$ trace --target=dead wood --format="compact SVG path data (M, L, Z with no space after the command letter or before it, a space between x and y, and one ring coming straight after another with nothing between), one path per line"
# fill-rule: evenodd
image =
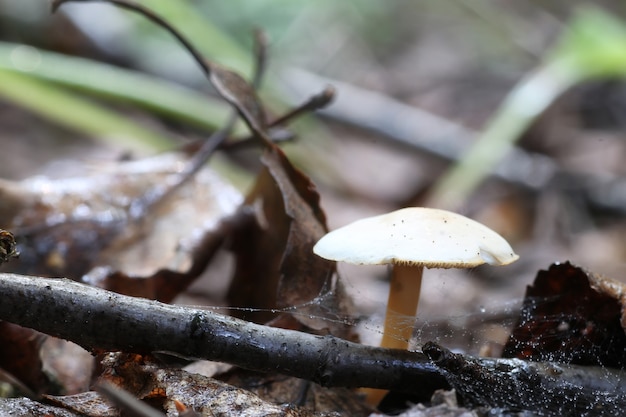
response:
M276 372L316 382L324 386L365 387L381 388L412 393L422 385L443 387L447 385L444 379L423 353L379 348L362 345L331 336L318 336L251 323L209 311L165 304L146 299L126 296L64 279L49 279L11 274L0 274L0 319L72 341L88 349L120 350L129 352L146 353L158 351L173 352L191 358L200 358L230 363L247 369L265 372Z
M621 415L626 406L626 373L620 370L593 366L582 366L542 362L532 362L515 359L474 358L464 355L454 353L432 342L428 342L423 346L423 350L443 372L448 381L467 405L483 405L510 410L527 410L542 415L569 416L606 416Z
M65 279L49 279L11 274L0 274L0 319L35 329L48 334L70 340L88 349L97 348L141 353L160 351L174 352L184 356L226 362L251 370L280 373L313 381L325 386L366 387L381 388L413 393L421 386L446 386L445 378L469 404L562 415L613 415L626 406L626 373L611 368L531 362L514 359L475 358L451 352L433 343L426 343L423 353L364 346L331 336L319 336L250 323L209 311L165 304L141 298L125 296Z

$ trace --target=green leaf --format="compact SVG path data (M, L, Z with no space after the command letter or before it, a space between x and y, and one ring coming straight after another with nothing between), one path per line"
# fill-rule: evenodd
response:
M565 91L582 82L599 79L622 77L626 76L626 29L622 23L599 10L591 8L585 8L580 11L564 31L563 35L551 53L547 54L542 63L525 77L511 90L473 146L462 159L440 178L432 189L429 204L435 206L455 210L469 197L522 135L551 104Z
M623 23L602 11L590 6L579 11L566 30L560 41L554 49L552 54L548 56L548 61L560 61L562 66L566 66L572 71L579 74L580 79L615 77L623 77L626 73L626 29Z
M4 70L0 70L0 95L17 104L56 123L87 134L117 145L133 150L150 151L171 149L171 139L143 127L127 118L94 103L68 93L50 84L16 72Z
M226 103L177 84L139 72L133 71L94 61L40 50L24 45L0 42L0 69L10 72L21 73L109 100L130 103L164 117L210 131L217 129L223 124L228 115L229 107Z

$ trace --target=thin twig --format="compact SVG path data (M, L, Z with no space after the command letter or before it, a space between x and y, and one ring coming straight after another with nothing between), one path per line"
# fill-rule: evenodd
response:
M260 29L255 29L253 34L254 40L254 46L255 66L251 83L254 89L258 90L261 86L262 81L266 71L267 63L267 37L264 31Z
M144 402L140 401L128 392L106 381L101 381L96 386L96 390L105 397L118 408L124 411L124 416L135 417L165 417L165 414L161 413Z
M177 190L189 181L208 161L213 154L224 142L228 137L237 119L237 113L233 112L230 117L225 127L214 133L204 141L201 147L196 151L192 157L186 164L183 170L178 174L174 183L169 185L159 193L151 193L144 196L133 201L129 209L130 216L134 219L146 219L146 213L148 213L156 206L164 202Z
M271 122L269 126L271 127L283 125L289 122L305 113L312 112L327 106L332 102L335 97L336 91L334 87L330 85L326 87L319 93L311 97L303 103L282 116Z
M210 68L202 55L177 29L172 26L164 19L149 9L137 3L130 0L54 0L52 3L52 11L54 12L65 3L76 2L101 2L113 4L119 7L139 13L163 28L169 32L187 49L206 75L209 76L211 72Z
M153 12L149 9L131 0L54 0L52 4L52 10L55 11L63 4L71 2L104 2L139 13L171 33L190 53L201 68L220 96L232 105L237 111L248 127L263 143L266 147L271 148L274 146L253 115L239 102L239 98L232 94L232 91L225 89L224 81L231 81L236 78L241 79L236 81L246 82L239 75L216 64L205 59L195 47L176 29L172 26L164 19ZM252 93L253 91L252 86L248 86Z
M306 101L285 114L270 122L268 126L270 128L291 123L297 118L307 113L316 111L329 105L333 100L335 96L335 88L331 86L327 86L323 91L311 97ZM257 143L254 137L250 136L241 139L230 141L224 143L222 149L226 149L231 150L249 146ZM283 142L292 139L293 135L277 139L276 137L270 136L273 143Z

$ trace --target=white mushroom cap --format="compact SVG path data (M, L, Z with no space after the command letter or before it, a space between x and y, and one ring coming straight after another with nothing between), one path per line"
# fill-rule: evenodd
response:
M321 238L313 248L314 253L326 259L356 264L410 264L433 268L457 268L472 267L487 263L493 265L505 265L513 262L519 258L504 238L484 225L461 215L443 210L429 208L411 207L385 214L360 220L331 232Z

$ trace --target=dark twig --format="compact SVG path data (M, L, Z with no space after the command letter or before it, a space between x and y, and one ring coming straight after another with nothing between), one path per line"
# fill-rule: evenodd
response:
M238 84L240 87L247 83L239 75L205 59L195 47L176 29L172 26L164 19L153 12L149 9L131 0L54 0L52 4L52 10L55 11L63 4L71 2L104 2L139 13L171 33L190 53L201 68L220 96L233 106L237 111L251 131L263 142L266 147L270 148L274 146L264 130L252 113L241 103L239 99L225 84L230 83ZM245 85L249 88L249 92L253 94L253 90L251 86Z
M267 37L264 31L260 29L254 29L254 47L255 65L253 78L251 84L256 91L260 88L267 66Z
M176 180L173 184L169 184L162 192L158 193L148 194L132 202L129 211L130 217L134 219L146 219L145 215L155 206L165 201L177 190L186 183L203 167L213 154L224 142L228 137L237 119L237 113L232 113L225 127L214 133L204 141L202 145L186 164L184 169L178 174Z
M231 89L236 86L241 89L247 83L237 74L227 70L212 62L205 60L198 50L176 29L164 19L145 7L131 0L54 0L52 4L53 12L66 2L105 2L139 13L171 33L190 53L204 72L222 98L229 102L237 111L253 134L258 139L268 148L275 146L269 137L266 130L268 126L264 126L255 115L250 112L248 107L242 103L241 97L236 96ZM267 53L267 39L262 31L255 31L255 67L252 84L245 89L250 91L244 92L248 99L255 96L254 91L259 87L266 69ZM328 87L320 94L315 96L303 105L298 107L274 122L273 125L283 124L288 120L292 119L305 112L312 111L325 106L334 98L334 89ZM234 85L228 86L229 82Z
M141 218L150 207L164 200L173 192L195 175L208 160L213 153L228 136L236 121L235 115L231 115L225 127L215 133L205 141L203 145L188 164L184 171L180 174L177 182L169 187L162 193L157 195L149 196L149 202L144 199L140 199L130 208L131 216L137 218ZM175 37L191 55L209 79L211 75L211 68L200 52L175 28L164 19L149 9L141 5L130 0L54 0L52 4L52 10L55 11L61 6L66 3L73 2L103 2L108 3L139 13L163 28ZM256 71L262 71L261 67Z
M430 341L423 346L423 350L443 372L449 382L460 396L469 404L487 406L512 410L527 410L542 415L567 416L608 416L621 415L626 407L626 373L620 370L597 367L589 367L550 363L528 362L516 359L500 359L476 358L454 353Z
M309 98L308 100L292 110L269 123L268 127L274 127L290 123L297 118L307 113L312 112L325 107L331 103L335 96L335 90L333 86L328 86L321 92ZM223 143L223 149L231 150L249 146L258 143L253 136ZM291 140L292 136L278 139L274 137L270 137L273 143L283 142L287 140Z
M10 373L1 368L0 369L0 380L4 382L8 383L14 387L14 391L17 391L21 396L25 396L31 399L36 400L40 400L40 395L37 394L23 382Z
M124 411L124 416L137 417L165 417L165 415L136 398L128 392L110 383L104 381L96 384L96 390L105 397L118 408Z
M173 35L193 57L224 99L231 103L246 122L251 130L267 144L271 142L255 121L253 116L247 113L245 108L238 105L238 100L231 97L230 91L224 91L222 84L223 80L219 77L215 79L215 71L235 78L236 74L228 72L205 60L198 50L176 29L164 19L145 7L130 0L53 0L53 12L66 2L75 2L100 1L112 4L139 13L163 28ZM195 175L210 158L215 151L228 137L237 119L237 113L232 113L225 127L211 135L189 162L184 171L180 173L176 182L167 187L162 193L148 196L133 203L130 211L132 218L144 218L147 211L152 207L167 199L171 194ZM255 65L252 88L258 88L262 80L265 71L267 58L267 40L262 31L258 30L254 32L255 46Z
M11 274L0 274L0 320L4 320L72 341L88 349L95 348L143 353L159 351L174 352L182 356L220 361L263 372L276 372L309 380L328 386L364 386L412 392L419 386L446 386L445 381L422 352L385 349L361 345L330 336L319 336L254 324L208 311L169 305L145 299L130 297L63 279L49 279Z
M258 147L259 143L253 136L248 136L241 138L236 138L224 142L220 148L221 149L227 151L239 150L240 149ZM296 138L295 134L287 130L280 130L278 131L269 131L268 134L273 144L280 144L292 141Z
M164 19L149 9L137 3L130 0L53 0L52 5L52 11L55 11L65 3L74 2L101 2L113 4L119 7L139 13L163 28L172 34L190 53L206 75L209 76L211 71L209 66L200 52L176 29L172 26Z
M311 97L305 102L282 116L271 122L269 126L272 127L286 124L296 118L305 113L312 112L325 107L331 103L335 96L336 91L334 87L328 85L323 91Z

